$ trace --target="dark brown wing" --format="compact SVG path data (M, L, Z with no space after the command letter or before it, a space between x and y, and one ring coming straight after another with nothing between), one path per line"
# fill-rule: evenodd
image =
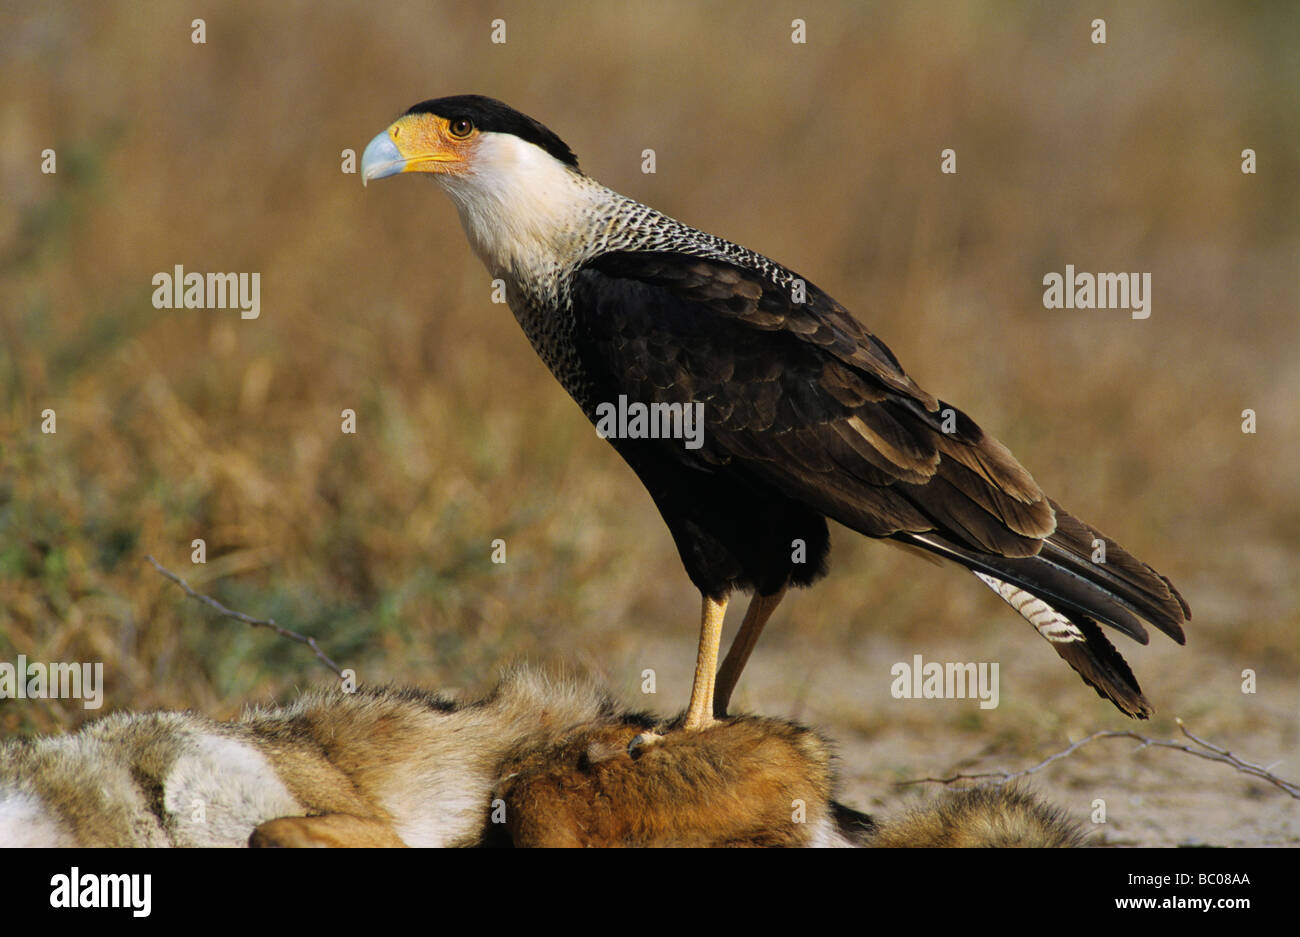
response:
M577 276L574 303L579 312L580 342L593 370L607 368L618 393L643 403L704 403L705 446L694 456L716 466L742 461L748 470L825 514L871 537L939 529L972 549L1010 556L1032 556L1055 527L1052 509L1038 486L1006 449L962 413L935 400L906 375L890 351L830 297L808 283L803 303L795 303L787 289L755 273L728 264L669 253L616 253L592 262Z
M677 253L620 252L603 256L579 271L574 289L579 349L590 372L604 374L603 392L646 403L703 403L706 432L702 449L680 454L722 472L733 465L854 530L923 547L970 568L1036 626L1085 679L1132 716L1150 711L1128 667L1093 622L1105 623L1146 644L1143 618L1182 643L1187 606L1166 579L1094 530L1057 508L1004 446L958 410L931 396L909 379L889 349L828 295L806 282L802 302L796 302L789 272L774 267L766 273ZM1050 635L1056 625L1031 618L1019 589L1042 602L1062 623L1063 634ZM1097 538L1107 546L1106 563L1092 561Z

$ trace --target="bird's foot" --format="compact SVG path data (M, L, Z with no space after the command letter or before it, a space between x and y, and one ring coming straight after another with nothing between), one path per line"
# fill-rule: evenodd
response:
M627 748L628 753L634 760L647 750L663 742L665 736L662 731L650 730L638 734L631 739ZM697 715L693 719L689 713L682 724L674 727L673 732L694 732L710 728L718 724L721 720L711 715ZM655 728L662 729L663 725Z

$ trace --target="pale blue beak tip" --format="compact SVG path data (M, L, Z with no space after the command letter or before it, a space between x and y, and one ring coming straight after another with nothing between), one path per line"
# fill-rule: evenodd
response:
M373 138L364 150L360 168L363 186L371 180L381 178L399 173L403 170L406 162L386 130Z

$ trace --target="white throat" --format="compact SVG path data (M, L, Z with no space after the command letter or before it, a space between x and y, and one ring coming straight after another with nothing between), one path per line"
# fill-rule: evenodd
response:
M435 177L456 204L468 241L493 276L545 269L577 259L582 246L588 243L599 203L609 204L612 193L540 148L511 134L486 132L480 135L469 172L458 175L447 174Z

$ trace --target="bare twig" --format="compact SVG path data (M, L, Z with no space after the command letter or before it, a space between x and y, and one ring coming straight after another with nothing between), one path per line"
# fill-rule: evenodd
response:
M1172 749L1212 761L1226 764L1238 771L1261 779L1279 788L1294 798L1300 799L1300 785L1276 776L1264 766L1245 761L1226 750L1194 735L1186 728L1181 719L1176 719L1177 723L1183 735L1201 747L1197 748L1171 740L1153 739L1132 731L1098 731L1076 742L1029 768L1015 772L1001 771L973 774L957 774L947 778L923 778L900 782L899 787L922 783L936 783L948 785L963 781L986 781L990 784L1003 784L1036 773L1055 761L1066 757L1085 745L1099 739L1131 739L1140 743L1139 749L1150 746Z
M279 635L306 645L311 648L317 658L342 679L343 672L339 665L322 651L314 638L279 626L274 620L256 618L230 609L211 597L196 591L183 579L159 564L151 554L145 557L161 575L179 585L187 595L209 606L223 616L229 617L253 626L269 628Z

